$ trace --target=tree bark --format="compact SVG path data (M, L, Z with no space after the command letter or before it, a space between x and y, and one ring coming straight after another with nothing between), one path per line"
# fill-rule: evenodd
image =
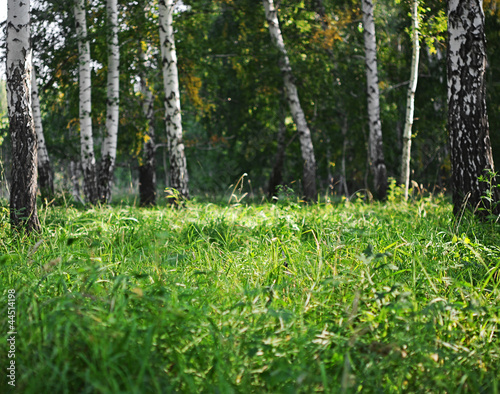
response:
M341 177L339 189L340 189L340 194L349 197L349 193L347 184L346 171L346 156L348 141L347 137L348 131L348 122L347 113L342 115L342 122L341 129L343 140L342 148L341 167Z
M42 199L45 199L49 201L53 198L54 194L53 173L45 141L43 130L41 115L39 98L35 67L32 65L32 89L31 93L34 124L37 137L37 143L38 147L37 151L38 157L38 173L39 185Z
M286 132L285 115L283 110L280 116L280 120L277 137L277 149L276 153L275 160L272 172L269 182L268 192L268 196L272 197L277 195L277 190L278 186L282 184L283 176L283 171L285 151L286 147L285 142Z
M85 0L75 0L74 9L78 42L79 60L79 106L80 128L81 156L81 161L84 183L84 193L87 203L96 204L98 200L97 176L93 142L91 112L91 70L90 65L91 61L90 54L90 48L87 36L87 30L85 10Z
M493 208L489 202L483 199L491 185L486 182L481 182L480 177L494 171L494 166L489 134L489 127L486 104L485 76L486 60L486 43L484 27L484 14L481 0L450 0L448 4L448 23L449 45L447 60L448 80L448 121L450 136L454 213L456 216L465 207L481 215L485 215L489 209ZM498 193L493 198L493 202L498 201ZM477 210L477 207L486 208L486 211Z
M106 129L106 136L103 142L102 149L102 155L99 172L99 198L102 203L110 202L117 148L118 125L119 119L119 64L120 60L118 36L118 17L117 0L107 0L107 12L109 37L108 40L108 64L107 87L107 106Z
M179 89L178 74L173 25L173 18L174 0L159 0L159 7L160 39L161 46L162 66L165 95L165 113L167 140L167 144L169 149L170 165L171 186L179 192L184 198L189 198L188 175L186 160L184 149Z
M387 191L387 173L383 151L382 130L380 116L380 105L377 64L377 55L375 25L373 11L374 9L372 0L362 0L362 4L364 35L367 87L369 127L369 152L370 166L374 179L375 194L380 199L385 199Z
M8 0L7 32L7 61L6 66L8 111L10 124L9 129L12 142L12 173L10 195L10 220L12 228L19 230L24 229L28 233L40 230L40 224L37 213L36 199L37 185L37 138L33 118L31 102L31 58L30 35L30 1Z
M71 184L71 193L73 198L75 202L79 203L83 203L83 202L80 195L80 186L79 181L81 174L80 167L81 167L79 162L76 162L72 160L70 162L69 169L69 173Z
M313 145L311 137L311 133L301 106L290 63L280 28L276 10L274 5L273 0L263 0L266 19L268 23L270 35L273 42L280 54L279 66L284 80L285 91L290 110L298 131L301 149L302 158L304 163L303 168L303 185L305 198L310 201L314 201L317 197L316 180L316 162Z
M142 106L144 115L146 119L146 128L143 139L143 152L139 164L139 184L140 206L154 206L156 203L156 174L155 151L154 115L154 102L152 93L149 87L145 76L141 76L141 91L143 98L143 102ZM145 62L145 55L141 50L140 55L142 61Z
M412 0L412 42L413 46L411 68L410 83L409 83L407 100L406 117L403 135L402 163L401 174L401 184L404 185L404 197L406 201L408 198L408 194L410 178L411 143L412 128L414 115L414 102L418 79L419 57L420 48L419 41L419 14L418 10L419 4L419 0Z

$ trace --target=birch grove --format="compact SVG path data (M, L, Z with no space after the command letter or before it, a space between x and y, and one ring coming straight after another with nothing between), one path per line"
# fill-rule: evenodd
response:
M43 199L50 200L54 193L53 173L45 141L43 130L37 81L35 68L33 65L32 70L32 89L31 93L32 103L32 108L34 121L34 125L37 137L38 170L38 176L41 195Z
M374 8L372 0L362 0L362 5L364 36L367 89L369 127L369 153L370 165L374 180L375 193L379 199L385 198L387 190L387 173L383 151L382 129L380 117L380 98L377 65L377 54L376 37L374 17Z
M419 33L419 13L418 9L419 5L419 0L413 0L411 9L412 17L412 51L411 72L408 90L406 114L406 118L403 133L402 165L401 172L401 182L404 186L404 195L405 201L408 197L410 177L411 143L413 119L414 117L414 106L415 96L418 80L419 56L420 52Z
M7 81L7 93L9 124L9 129L12 142L12 164L10 198L10 221L13 228L24 229L28 232L40 230L40 223L38 217L36 203L37 181L37 139L34 125L31 101L31 58L30 35L30 1L8 0L8 7L6 47L7 57L6 65Z
M263 4L265 9L265 15L269 28L270 35L273 42L280 54L279 66L283 77L286 96L292 116L296 125L299 136L303 165L303 185L305 198L311 201L315 200L317 196L316 183L316 162L311 135L304 113L301 106L290 63L282 35L277 15L277 11L272 0L263 0Z
M184 198L189 198L188 175L186 159L184 149L179 87L177 63L173 25L174 0L159 0L159 7L160 40L164 89L165 93L165 115L167 139L167 143L169 151L171 186L179 192Z
M486 104L485 72L486 68L486 44L484 28L484 14L481 0L450 0L448 4L448 22L449 44L447 63L448 73L448 118L451 153L454 214L460 213L465 206L481 214L486 214L488 209L493 208L490 204L498 200L498 195L493 195L493 201L482 200L490 186L487 182L480 181L480 177L494 171L494 167L489 134L489 125ZM476 211L478 207L486 208L486 211Z
M107 85L107 104L106 127L106 135L101 149L102 156L99 171L99 177L98 181L99 185L99 200L104 203L110 201L113 178L117 149L118 126L119 120L119 66L120 58L118 36L118 13L117 0L107 0L108 35L108 62Z
M79 107L80 129L81 161L84 183L84 194L87 202L93 204L97 203L98 199L98 194L96 164L94 152L91 113L91 66L90 47L87 35L87 28L85 8L85 0L75 0L74 7L74 12L78 42L79 62Z
M252 183L250 193L276 194L277 184L290 185L306 201L313 202L324 196L349 196L364 189L370 198L385 199L389 176L396 177L406 200L412 184L425 185L426 190L452 191L452 174L457 210L466 199L471 208L479 206L487 185L478 179L494 166L491 151L499 144L493 132L490 140L485 130L499 128L500 111L492 111L500 101L500 86L494 82L500 68L496 2L462 1L439 2L376 0L359 0L355 3L314 0L307 2L264 0L259 2L162 0L157 2L134 2L74 0L67 2L31 2L32 55L38 67L38 88L34 69L30 83L33 122L37 133L38 185L43 202L55 189L73 188L75 199L92 204L111 203L112 190L139 195L141 205L161 204L163 188L173 188L171 196L218 195L242 173L248 173ZM12 152L5 142L7 128L5 82L0 80L0 197L9 193ZM449 48L449 113L446 103L446 56ZM485 34L490 58L485 72ZM486 114L484 90L488 91L489 118ZM26 3L11 1L19 8Z

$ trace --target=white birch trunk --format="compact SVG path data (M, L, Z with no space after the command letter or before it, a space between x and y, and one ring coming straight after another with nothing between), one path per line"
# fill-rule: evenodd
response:
M53 178L53 174L47 149L44 136L41 115L37 81L36 76L36 71L34 66L32 66L32 89L31 93L32 103L32 107L35 129L37 137L37 143L38 147L37 151L38 155L38 172L40 188L42 198L50 200L54 193Z
M280 54L280 58L279 65L284 81L285 92L292 116L296 125L299 136L302 158L304 162L303 171L303 183L305 198L313 202L317 197L316 193L316 163L313 145L309 128L303 111L301 106L290 63L280 28L276 10L274 5L273 0L263 0L266 19L268 23L270 35L273 42Z
M159 7L160 41L161 48L162 66L165 95L165 111L167 142L169 150L170 164L171 186L175 189L183 196L189 198L187 164L184 149L181 112L177 63L177 57L175 47L173 24L173 20L174 0L159 0Z
M91 68L90 47L87 36L87 31L85 7L85 0L75 0L74 8L74 12L78 42L79 60L79 107L80 127L81 159L84 181L84 193L87 202L93 204L97 202L98 198L96 166L93 142L91 111Z
M375 26L373 11L374 9L372 0L362 0L362 6L364 35L365 53L367 84L368 109L369 125L369 153L370 165L374 178L375 194L381 199L385 198L387 189L387 174L383 151L382 130L380 118L379 89L378 82L377 59L377 54Z
M119 66L120 58L118 36L118 13L117 0L107 0L107 7L108 29L109 34L108 41L108 64L107 87L107 104L106 127L106 134L101 151L102 155L99 173L99 198L102 203L109 202L111 198L111 194L116 156L119 118Z
M419 56L420 52L419 35L419 14L418 10L419 4L419 0L412 0L412 43L413 47L412 56L410 81L408 89L406 116L405 124L403 132L402 162L401 175L401 182L404 186L404 197L406 201L408 198L408 194L410 178L411 143L412 129L414 114L414 104L415 96L418 80Z
M27 232L38 231L40 227L36 204L37 180L37 141L33 118L31 102L31 58L30 35L30 0L8 0L7 35L6 39L7 57L6 67L7 79L7 91L9 127L12 143L12 173L10 195L10 221L13 228L19 229L24 228Z
M476 212L481 215L487 215L489 209L495 209L495 202L499 201L498 191L494 192L493 201L487 201L482 198L491 186L486 182L481 182L480 177L486 175L488 171L494 171L494 167L489 134L489 127L486 104L485 72L486 68L486 42L484 26L484 14L481 0L449 0L448 5L448 24L449 42L447 63L448 87L448 122L450 134L454 213L459 214L464 206L474 211L480 206L486 210Z

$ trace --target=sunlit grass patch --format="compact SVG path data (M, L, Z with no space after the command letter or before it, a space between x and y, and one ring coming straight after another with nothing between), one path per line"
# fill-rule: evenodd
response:
M31 240L10 234L7 225L1 228L0 254L2 294L15 288L17 296L16 386L24 392L159 392L184 391L258 392L365 391L495 391L500 371L499 320L500 301L499 282L500 253L498 227L465 218L458 227L453 220L449 203L428 197L408 204L390 200L387 204L356 202L307 206L298 204L219 205L188 202L183 210L171 207L143 209L126 206L86 210L63 207L42 208L43 233ZM2 318L0 328L5 334L9 330ZM4 303L0 313L7 314Z

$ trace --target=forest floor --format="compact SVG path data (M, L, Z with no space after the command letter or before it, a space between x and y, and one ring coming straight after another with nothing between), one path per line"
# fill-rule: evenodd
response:
M10 233L7 208L0 208L0 331L4 339L0 344L0 392L5 392L13 378L4 373L15 359L15 392L44 393L263 392L499 392L500 373L500 224L479 222L469 216L453 219L450 202L441 197L419 197L406 204L391 195L387 203L369 203L359 200L306 206L288 198L273 204L214 204L190 201L181 209L166 207L142 209L126 205L88 209L70 207L42 207L39 211L43 232L29 239Z

